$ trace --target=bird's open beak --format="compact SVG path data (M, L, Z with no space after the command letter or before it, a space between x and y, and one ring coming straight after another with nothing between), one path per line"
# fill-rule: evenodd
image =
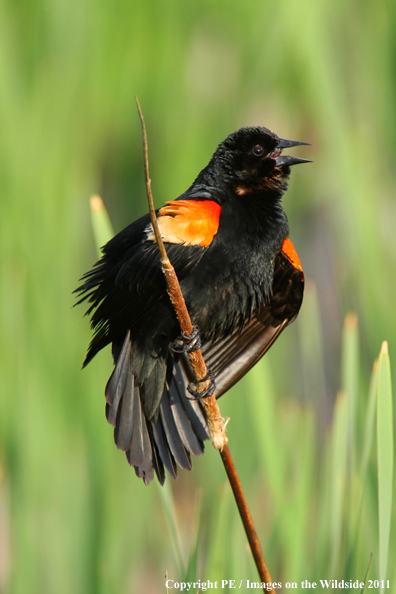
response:
M291 156L283 156L280 154L283 149L304 145L309 146L309 143L302 142L298 141L293 141L284 139L280 139L276 147L275 152L274 159L277 167L285 165L288 166L303 163L313 162L312 161ZM275 154L279 151L279 154Z

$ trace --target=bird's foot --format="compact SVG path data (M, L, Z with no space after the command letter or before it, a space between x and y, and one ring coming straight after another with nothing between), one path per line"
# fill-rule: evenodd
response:
M187 396L188 399L193 400L197 400L202 398L206 398L212 396L215 391L216 387L215 376L209 369L207 375L203 379L196 382L190 382L187 387L187 391L191 394L191 397ZM199 391L198 385L208 381L210 382L207 388L202 391Z
M192 334L185 335L187 334L182 334L172 342L171 346L171 350L176 353L184 353L198 351L201 347L201 340L200 333L198 327L194 325Z

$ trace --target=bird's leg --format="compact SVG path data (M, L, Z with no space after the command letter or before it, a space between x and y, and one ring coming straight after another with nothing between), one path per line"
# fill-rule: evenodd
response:
M192 333L188 335L182 334L171 343L171 350L176 353L180 353L193 352L199 350L201 347L201 340L200 333L198 327L194 325Z
M190 382L187 387L187 391L191 394L191 397L187 396L188 399L193 400L197 400L201 398L205 398L211 396L215 391L216 387L215 376L209 369L207 375L203 379L196 382ZM210 382L208 387L204 390L200 392L198 389L198 384L205 382L209 382Z

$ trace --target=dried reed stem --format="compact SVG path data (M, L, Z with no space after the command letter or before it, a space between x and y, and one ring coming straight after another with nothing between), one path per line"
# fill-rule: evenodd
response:
M206 414L210 436L214 447L219 450L228 476L253 555L261 580L268 584L273 582L269 573L242 487L227 444L227 437L225 433L225 423L214 395L202 399ZM161 262L167 285L167 289L183 334L187 335L193 333L193 327L177 277L174 269L168 257L159 229L153 200L149 170L148 147L147 137L144 119L137 96L135 98L142 126L143 140L144 162L146 189L150 215L156 242L160 252ZM207 368L201 352L197 350L188 354L190 365L198 384L198 390L202 392L208 387L209 382L201 382L207 375ZM270 588L265 590L269 592L274 591Z

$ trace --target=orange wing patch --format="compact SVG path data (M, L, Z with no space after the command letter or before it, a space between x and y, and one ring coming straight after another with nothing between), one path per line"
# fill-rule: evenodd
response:
M292 243L288 237L287 239L285 239L282 245L281 251L285 254L288 259L295 268L303 273L303 270L298 256L293 244Z
M165 206L159 210L158 223L162 238L164 242L177 244L207 246L211 243L218 230L221 211L220 205L213 201L209 200L200 201L190 200L179 200L170 202ZM150 224L148 239L154 241L154 235Z

